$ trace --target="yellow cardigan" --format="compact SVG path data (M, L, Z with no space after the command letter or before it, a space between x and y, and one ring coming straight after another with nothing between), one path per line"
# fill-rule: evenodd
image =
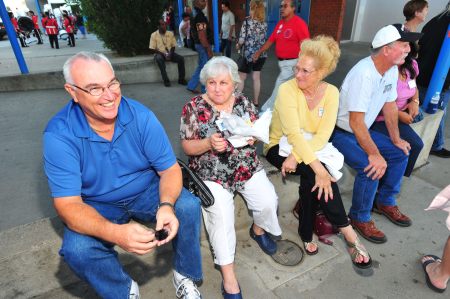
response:
M264 155L273 146L278 144L280 139L283 135L287 136L288 142L293 147L292 152L298 163L304 162L306 165L317 159L315 152L323 148L328 142L336 123L339 100L339 90L334 86L328 83L323 97L318 104L313 110L309 110L307 103L302 91L298 87L295 78L280 85L274 108L270 127L269 140L269 144L264 144ZM306 140L303 135L303 132L308 132L315 135L311 140Z

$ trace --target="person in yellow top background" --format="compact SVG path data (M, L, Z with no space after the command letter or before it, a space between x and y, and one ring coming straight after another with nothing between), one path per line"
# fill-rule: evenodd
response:
M164 83L165 87L170 87L171 85L170 81L167 75L165 62L170 61L174 62L178 64L178 83L182 85L187 85L185 78L185 70L184 57L175 53L176 41L173 32L167 31L166 24L161 18L159 21L158 30L152 33L150 39L149 48L152 53L154 53L154 59L160 70Z
M298 62L294 68L295 77L281 85L275 102L270 129L269 144L265 145L264 152L268 161L280 170L284 176L288 173L299 174L301 179L299 190L301 209L299 213L299 225L298 232L302 240L307 254L312 255L318 253L318 245L313 240L313 223L315 213L320 207L329 221L338 227L344 235L353 264L358 267L363 268L371 267L372 263L370 256L359 240L348 219L342 202L336 181L317 157L316 152L323 149L328 143L336 123L339 99L339 90L334 86L322 80L335 70L340 54L339 46L333 38L321 35L312 39L304 40L302 44ZM280 140L286 136L288 144L292 146L291 153L284 157L280 155Z

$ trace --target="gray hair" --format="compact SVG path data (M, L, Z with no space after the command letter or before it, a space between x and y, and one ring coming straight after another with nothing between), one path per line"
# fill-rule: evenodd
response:
M218 76L227 73L229 74L234 84L237 84L241 82L238 71L238 67L236 63L231 59L225 56L217 56L219 57L214 57L207 62L202 69L200 73L200 81L204 86L207 80Z
M396 41L394 41L384 45L377 48L371 48L370 51L371 55L375 56L379 54L380 53L382 48L386 46L391 47L391 49Z
M73 65L76 60L81 59L91 61L99 62L103 61L107 63L110 67L114 74L114 70L109 60L104 54L86 51L82 51L72 56L64 63L63 70L63 74L66 82L70 84L74 83L72 78L71 71Z

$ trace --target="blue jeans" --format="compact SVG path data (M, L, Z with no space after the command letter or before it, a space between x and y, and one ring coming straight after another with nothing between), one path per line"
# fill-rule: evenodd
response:
M230 58L231 57L231 53L232 41L228 39L223 39L222 37L221 41L221 45L220 50L223 54L225 51L225 56Z
M208 57L207 50L200 44L195 44L195 48L198 53L198 65L191 78L189 82L188 83L187 88L191 90L195 90L200 80L200 73L203 67L207 62L208 61ZM204 85L201 86L201 90L204 94L205 90L205 89Z
M431 151L438 151L443 149L444 147L445 135L444 129L445 131L445 123L447 110L447 106L450 99L450 89L442 90L439 105L439 109L443 110L444 114L439 125L433 144L431 148ZM424 99L428 88L419 86L418 88L419 90L419 95L421 99Z
M344 156L345 163L357 171L354 184L352 199L352 205L349 212L349 217L354 220L361 222L366 222L370 221L371 217L370 213L376 196L377 203L388 206L396 205L396 201L395 197L400 191L401 183L404 172L407 165L408 156L404 154L402 150L393 145L389 137L381 133L369 129L371 137L381 154L387 162L387 168L383 177L379 180L373 180L364 172L364 168L369 164L368 157L365 151L359 145L354 134L335 129L332 139L332 143Z
M60 254L77 276L91 285L102 298L128 298L132 280L124 270L118 259L118 254L114 249L114 244L89 236L78 233L65 226L63 242ZM195 281L202 280L202 271L200 247L200 221L201 213L199 200L184 188L175 205L176 214L180 224L177 235L172 242L174 253L173 259L174 269L181 274ZM157 189L149 188L138 197L118 204L114 203L85 202L96 209L99 213L112 222L119 224L127 223L132 219L155 222L159 198Z
M400 122L398 124L399 129L400 137L405 140L410 144L411 148L409 154L407 166L405 171L404 176L409 177L413 170L418 157L424 145L423 141L411 127L410 125ZM384 121L376 121L371 127L372 130L379 132L389 137L389 134L386 125Z

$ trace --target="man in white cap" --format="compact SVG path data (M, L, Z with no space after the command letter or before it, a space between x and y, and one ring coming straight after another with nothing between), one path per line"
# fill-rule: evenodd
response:
M347 75L341 87L339 108L336 128L332 138L333 145L344 155L346 164L357 171L353 191L352 204L349 214L353 227L366 239L375 243L383 243L387 241L385 234L376 228L370 214L373 206L375 211L384 215L395 224L404 227L411 225L411 220L398 209L395 196L399 193L403 174L405 170L410 147L409 143L400 138L398 127L398 113L395 101L397 97L396 89L398 77L397 65L402 65L410 49L409 43L419 39L420 33L406 32L400 23L383 27L376 34L372 42L372 54L358 62ZM383 111L387 128L389 132L389 137L370 129L380 111Z

